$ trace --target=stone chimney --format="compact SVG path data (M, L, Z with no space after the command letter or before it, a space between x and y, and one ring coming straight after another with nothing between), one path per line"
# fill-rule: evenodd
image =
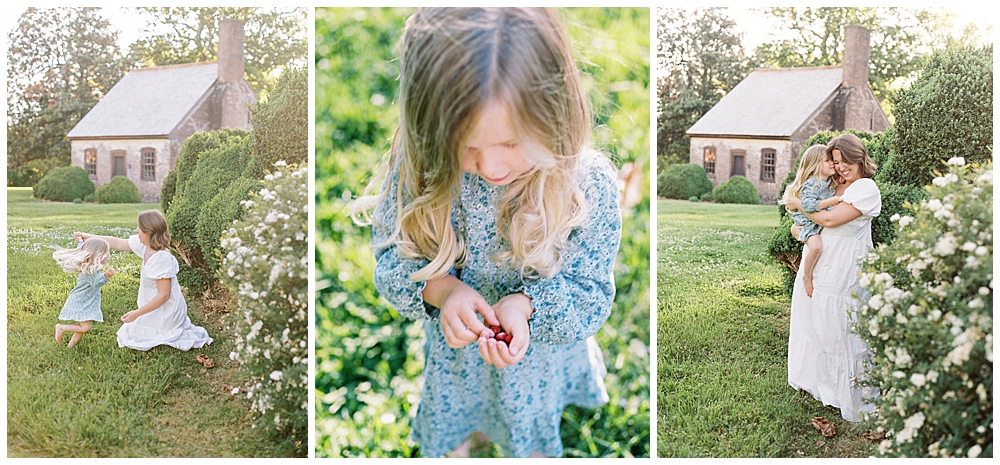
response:
M218 66L218 78L216 91L217 113L217 123L213 124L214 128L223 127L250 129L248 104L252 103L244 83L245 62L244 47L245 42L244 21L232 19L222 19L219 23Z
M222 19L219 24L218 64L219 62L218 74L219 80L223 82L237 82L243 78L245 65L244 50L245 37L244 32L244 21L232 19Z
M869 81L870 41L870 30L858 25L846 25L845 30L845 47L843 57L843 75L842 82L845 87L856 88L867 88Z

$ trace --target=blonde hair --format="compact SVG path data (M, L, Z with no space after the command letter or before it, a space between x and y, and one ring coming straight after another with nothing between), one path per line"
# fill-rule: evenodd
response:
M73 249L67 249L59 248L53 253L52 257L64 271L72 273L83 273L87 275L93 275L101 268L104 258L108 256L110 248L108 243L104 240L99 238L90 238L77 248Z
M400 120L383 174L398 172L399 184L385 183L377 196L370 195L381 183L374 179L353 207L355 212L369 210L395 187L397 221L384 245L395 244L404 258L427 258L431 263L409 276L415 281L437 278L464 264L465 240L451 226L451 207L458 194L463 144L486 106L495 102L503 104L523 145L522 154L534 167L509 184L497 204L497 228L508 249L494 258L521 272L523 276L552 275L562 268L562 253L571 230L585 221L585 199L577 180L577 171L591 132L589 107L565 32L555 11L548 9L522 8L422 8L408 19L401 42Z
M168 230L166 221L162 213L156 210L147 210L139 213L138 218L138 228L149 236L149 247L157 251L167 249L170 244L170 235Z
M801 158L800 165L793 182L786 187L783 197L786 201L790 196L800 197L801 190L805 182L810 179L825 180L822 174L822 163L830 157L826 146L821 144L817 144L808 148ZM835 176L830 178L836 186Z

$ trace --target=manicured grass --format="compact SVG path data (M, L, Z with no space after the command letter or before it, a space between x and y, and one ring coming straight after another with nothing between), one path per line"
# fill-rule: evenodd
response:
M185 292L191 322L206 328L215 341L210 346L185 352L162 346L146 352L118 348L116 338L122 313L135 309L141 261L132 252L113 252L109 262L118 272L102 289L103 323L95 322L91 331L72 349L54 342L54 325L76 277L59 269L51 257L54 246L71 247L73 230L126 238L135 229L137 214L142 210L158 208L156 204L103 205L41 202L31 198L29 188L8 188L7 339L7 432L8 456L17 457L281 456L286 454L254 427L245 390L228 355L233 348L227 311L205 304ZM216 368L206 369L194 359L200 353L215 359ZM230 394L238 386L243 396Z
M776 207L736 205L659 200L657 224L657 377L657 456L662 457L861 457L874 453L873 445L859 435L865 431L841 418L838 408L826 407L806 393L796 391L787 384L787 346L791 298L782 292L784 270L766 254L767 241L779 221ZM835 424L837 435L824 439L811 424L812 417L823 417Z

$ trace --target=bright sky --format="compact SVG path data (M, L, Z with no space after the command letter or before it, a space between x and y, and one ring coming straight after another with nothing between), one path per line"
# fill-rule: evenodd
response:
M112 29L119 30L118 46L124 50L140 36L140 32L146 25L146 20L138 14L132 9L117 7L103 7L101 11L102 16L111 22ZM6 42L6 37L16 26L18 20L27 7L23 6L6 6L4 14L4 37Z

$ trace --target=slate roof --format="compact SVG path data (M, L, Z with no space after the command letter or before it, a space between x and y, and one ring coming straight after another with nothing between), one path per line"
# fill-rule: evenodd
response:
M218 77L218 63L208 62L135 69L126 74L78 123L68 134L68 138L140 136L168 136L205 95L211 91Z
M840 87L842 80L842 66L764 69L755 70L734 88L687 131L687 135L704 136L738 136L789 137L819 109Z

